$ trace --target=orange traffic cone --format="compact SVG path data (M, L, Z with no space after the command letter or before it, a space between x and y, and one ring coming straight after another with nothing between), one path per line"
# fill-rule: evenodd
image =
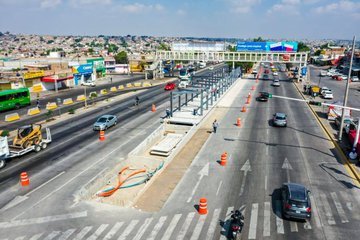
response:
M152 110L152 112L156 112L156 108L155 104L152 104L151 112Z
M28 186L30 183L28 176L26 172L22 172L20 176L21 187L22 186Z
M105 132L104 131L100 131L99 139L100 141L104 141L105 139Z
M246 103L246 104L250 104L250 97L248 97Z
M225 152L221 155L220 164L221 166L225 166L227 162L227 153Z
M237 118L236 126L237 125L239 128L241 125L241 118Z
M240 111L245 112L246 112L246 106L243 106L242 110Z
M205 198L201 198L200 200L198 212L202 215L207 214L208 210L207 212L207 199Z

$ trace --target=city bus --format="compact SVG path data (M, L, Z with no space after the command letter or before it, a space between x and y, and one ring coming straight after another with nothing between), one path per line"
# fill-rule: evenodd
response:
M6 90L0 91L0 111L4 111L14 109L19 109L20 107L30 105L30 93L28 88L19 88L21 89Z

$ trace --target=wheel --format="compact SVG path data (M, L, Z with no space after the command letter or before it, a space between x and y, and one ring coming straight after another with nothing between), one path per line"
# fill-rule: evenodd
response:
M3 158L1 161L0 159L0 169L4 168L6 166L6 162Z
M33 137L33 142L35 145L39 145L41 142L40 138L36 137L34 139Z
M35 152L38 152L42 150L40 149L42 149L40 145L35 145Z
M25 149L31 146L32 142L30 140L26 140L22 146L24 149Z
M41 145L42 149L46 149L47 147L47 143L42 143Z
M115 121L114 124L115 127L117 125L117 121Z

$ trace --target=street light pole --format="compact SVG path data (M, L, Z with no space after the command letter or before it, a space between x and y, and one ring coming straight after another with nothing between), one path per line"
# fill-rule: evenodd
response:
M355 35L353 38L352 49L350 61L349 71L348 74L348 78L347 80L345 93L343 106L346 107L348 98L349 88L350 79L351 75L353 59L354 55L355 47ZM343 108L342 110L341 121L339 134L338 139L340 141L342 140L342 136L344 123L345 109Z
M86 90L86 85L84 85L84 89L85 101L85 108L87 108L87 96L86 93L87 95Z

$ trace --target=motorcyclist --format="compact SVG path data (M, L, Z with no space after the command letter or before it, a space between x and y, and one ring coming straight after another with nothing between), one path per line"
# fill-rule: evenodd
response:
M243 219L244 221L244 217L242 214L239 210L236 210L231 216L230 226L230 230L231 230L229 238L232 239L236 239L238 233L241 233L242 229L242 228L244 224Z
M241 212L242 211L236 210L235 211L231 216L232 221L235 220L240 222L238 223L242 225L243 223L243 222L239 220L244 220L244 217Z
M136 95L135 101L135 105L138 106L140 101L139 97L137 96Z

